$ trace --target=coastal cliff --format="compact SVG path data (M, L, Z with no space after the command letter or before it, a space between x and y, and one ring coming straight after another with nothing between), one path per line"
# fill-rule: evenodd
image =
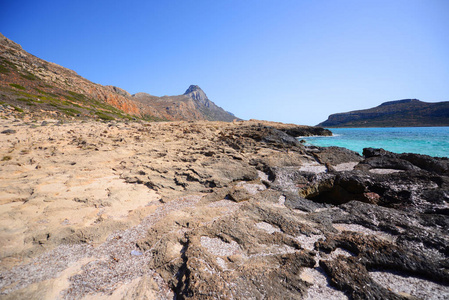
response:
M391 101L383 103L375 108L353 111L345 113L339 113L330 115L327 120L317 126L329 127L415 127L438 126L449 126L449 102L439 102L433 103L425 102L415 99L405 99L403 100Z
M66 122L50 119L37 123L14 118L8 111L0 111L0 221L0 295L4 299L197 299L445 299L449 296L448 229L449 160L413 154L395 154L379 149L365 149L364 156L342 148L304 147L295 137L299 131L303 135L316 134L314 128L258 121L210 122Z

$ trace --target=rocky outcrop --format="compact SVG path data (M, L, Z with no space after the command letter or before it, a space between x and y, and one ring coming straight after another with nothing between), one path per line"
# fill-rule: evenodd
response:
M431 103L425 102L415 99L405 99L403 100L391 101L383 103L377 107L363 110L353 111L345 113L339 113L330 115L327 120L317 126L329 127L413 127L436 126L449 126L449 102L441 102Z
M18 44L7 38L2 34L0 32L0 44L5 45L6 47L15 49L20 51L21 49L22 51L22 47Z
M195 105L205 118L207 120L212 120L227 121L229 122L240 119L236 117L215 104L214 102L210 101L204 92L199 86L195 85L191 85L186 91L184 95L194 100Z
M129 97L133 96L130 93L118 87L114 86L106 86L104 87L112 91L117 94L121 95L122 96Z
M52 298L73 299L110 297L121 299L139 298L178 299L278 299L446 299L449 294L448 270L449 237L447 160L412 154L395 154L379 149L365 149L365 157L343 148L305 147L292 136L262 121L231 122L101 123L97 122L65 123L49 120L39 125L11 119L0 119L0 199L2 207L0 233L0 293L4 299Z
M321 127L315 126L301 126L294 124L290 124L275 122L267 121L251 120L249 121L257 122L266 126L274 127L275 128L286 133L291 136L295 137L318 136L332 136L332 132L329 130Z
M406 153L398 154L386 151L382 149L365 148L363 151L363 155L366 159L365 164L371 168L375 167L377 161L382 160L389 160L391 164L397 165L396 169L404 170L411 169L420 169L431 172L436 173L440 175L449 175L449 159L446 157L433 157L426 155L418 155L411 153ZM383 168L389 168L389 164L384 162L379 165Z
M185 91L184 95L185 95L197 101L201 104L205 106L209 106L209 102L207 97L203 90L197 85L190 85L188 89Z

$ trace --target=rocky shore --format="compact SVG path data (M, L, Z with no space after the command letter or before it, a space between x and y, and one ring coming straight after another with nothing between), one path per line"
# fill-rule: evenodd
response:
M0 120L0 299L349 299L447 299L449 295L449 159L412 154L395 154L379 149L365 149L363 157L347 149L305 147L294 136L329 133L316 128L251 120L230 123L205 121L158 123L136 122L62 122L55 120L30 122L9 117Z

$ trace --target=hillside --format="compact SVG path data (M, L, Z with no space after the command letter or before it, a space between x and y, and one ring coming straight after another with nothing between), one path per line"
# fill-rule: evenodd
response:
M390 101L373 108L362 110L353 111L345 113L339 113L330 115L327 120L319 124L319 126L330 127L414 127L437 126L449 126L449 102L443 102L431 103L425 102L415 99L403 99L405 100Z
M232 121L238 118L224 110L208 99L205 93L196 85L191 85L183 95L158 97L143 93L133 95L118 87L96 84L80 76L76 72L50 62L41 59L27 52L18 44L6 38L0 32L0 104L5 104L27 117L37 116L41 117L45 115L54 117L88 119L92 118L105 120L142 118L148 120L189 120Z

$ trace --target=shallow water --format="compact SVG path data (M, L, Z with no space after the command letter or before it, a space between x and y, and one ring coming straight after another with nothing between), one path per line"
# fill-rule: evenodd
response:
M397 127L395 128L330 128L335 136L327 137L310 137L300 138L306 140L306 145L325 146L337 146L347 148L362 154L363 148L371 147L376 148L382 148L389 151L397 153L415 153L424 154L432 156L445 157L449 157L449 127Z

